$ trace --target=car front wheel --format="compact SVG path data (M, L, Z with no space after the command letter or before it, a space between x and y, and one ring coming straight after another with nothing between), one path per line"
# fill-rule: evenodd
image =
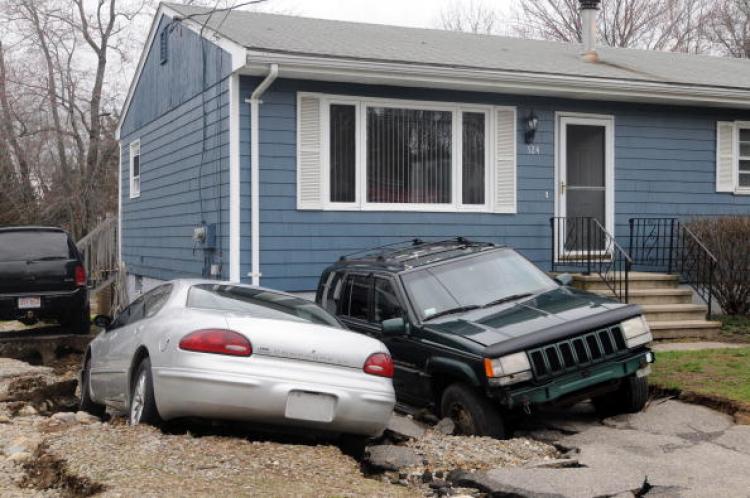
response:
M441 402L441 415L452 419L455 424L457 433L464 435L486 436L501 439L506 437L505 426L499 410L484 396L475 389L465 384L458 383L448 386L443 392Z
M636 413L642 410L645 406L648 400L649 393L647 377L639 377L632 375L623 379L617 390L591 399L598 413L603 416L609 416L627 413Z
M145 424L156 425L161 421L157 410L154 395L150 358L145 358L138 366L131 389L129 413L129 421L131 425Z

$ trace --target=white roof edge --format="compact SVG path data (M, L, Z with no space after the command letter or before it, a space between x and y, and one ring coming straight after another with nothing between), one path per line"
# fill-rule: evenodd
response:
M463 90L582 99L677 104L705 107L730 107L740 109L750 109L750 90L723 87L677 84L658 82L523 72L434 66L320 57L248 50L248 64L242 71L247 74L266 75L268 64L275 63L280 65L280 77L330 81L369 83Z
M122 125L130 107L135 89L140 78L150 49L153 43L160 21L164 16L172 18L183 17L180 13L161 2L151 25L146 42L142 50L136 70L130 84L126 98L122 108L119 121L115 131L115 138L119 140ZM220 35L214 30L207 26L203 31L203 37L231 54L232 74L243 67L246 62L246 49L239 44ZM187 27L197 34L200 34L202 24L189 19L183 21L183 25Z

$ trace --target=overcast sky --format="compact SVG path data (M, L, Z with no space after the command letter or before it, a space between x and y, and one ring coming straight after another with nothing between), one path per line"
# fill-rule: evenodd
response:
M439 22L440 12L455 4L463 4L480 3L485 6L495 8L499 12L506 15L510 13L514 0L269 0L264 10L282 11L304 16L373 23L420 27L436 27Z

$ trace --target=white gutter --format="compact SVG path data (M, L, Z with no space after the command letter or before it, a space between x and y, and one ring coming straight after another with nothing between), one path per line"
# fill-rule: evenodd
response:
M248 62L242 74L255 75L264 75L269 63L282 65L282 78L328 81L352 82L425 88L438 88L537 96L570 98L582 100L616 101L746 109L750 108L750 88L716 87L712 86L592 77L558 74L546 74L487 69L451 68L388 62L379 62L292 55L253 51L248 51Z
M260 285L260 234L259 197L260 193L259 182L260 155L259 150L259 114L261 98L270 85L275 81L279 73L279 65L274 63L270 65L268 73L263 81L256 87L251 96L246 102L250 104L251 110L251 222L251 271L249 275L252 279L252 285Z

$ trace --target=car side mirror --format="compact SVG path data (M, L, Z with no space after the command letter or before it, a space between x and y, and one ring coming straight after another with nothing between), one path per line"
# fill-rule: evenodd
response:
M571 274L567 273L563 273L554 278L560 285L565 286L569 286L573 283L573 278Z
M93 323L98 327L106 330L111 326L112 322L112 318L108 316L104 315L98 315L94 318Z
M382 321L382 332L384 336L399 336L407 334L407 326L404 318L399 317L386 320Z

